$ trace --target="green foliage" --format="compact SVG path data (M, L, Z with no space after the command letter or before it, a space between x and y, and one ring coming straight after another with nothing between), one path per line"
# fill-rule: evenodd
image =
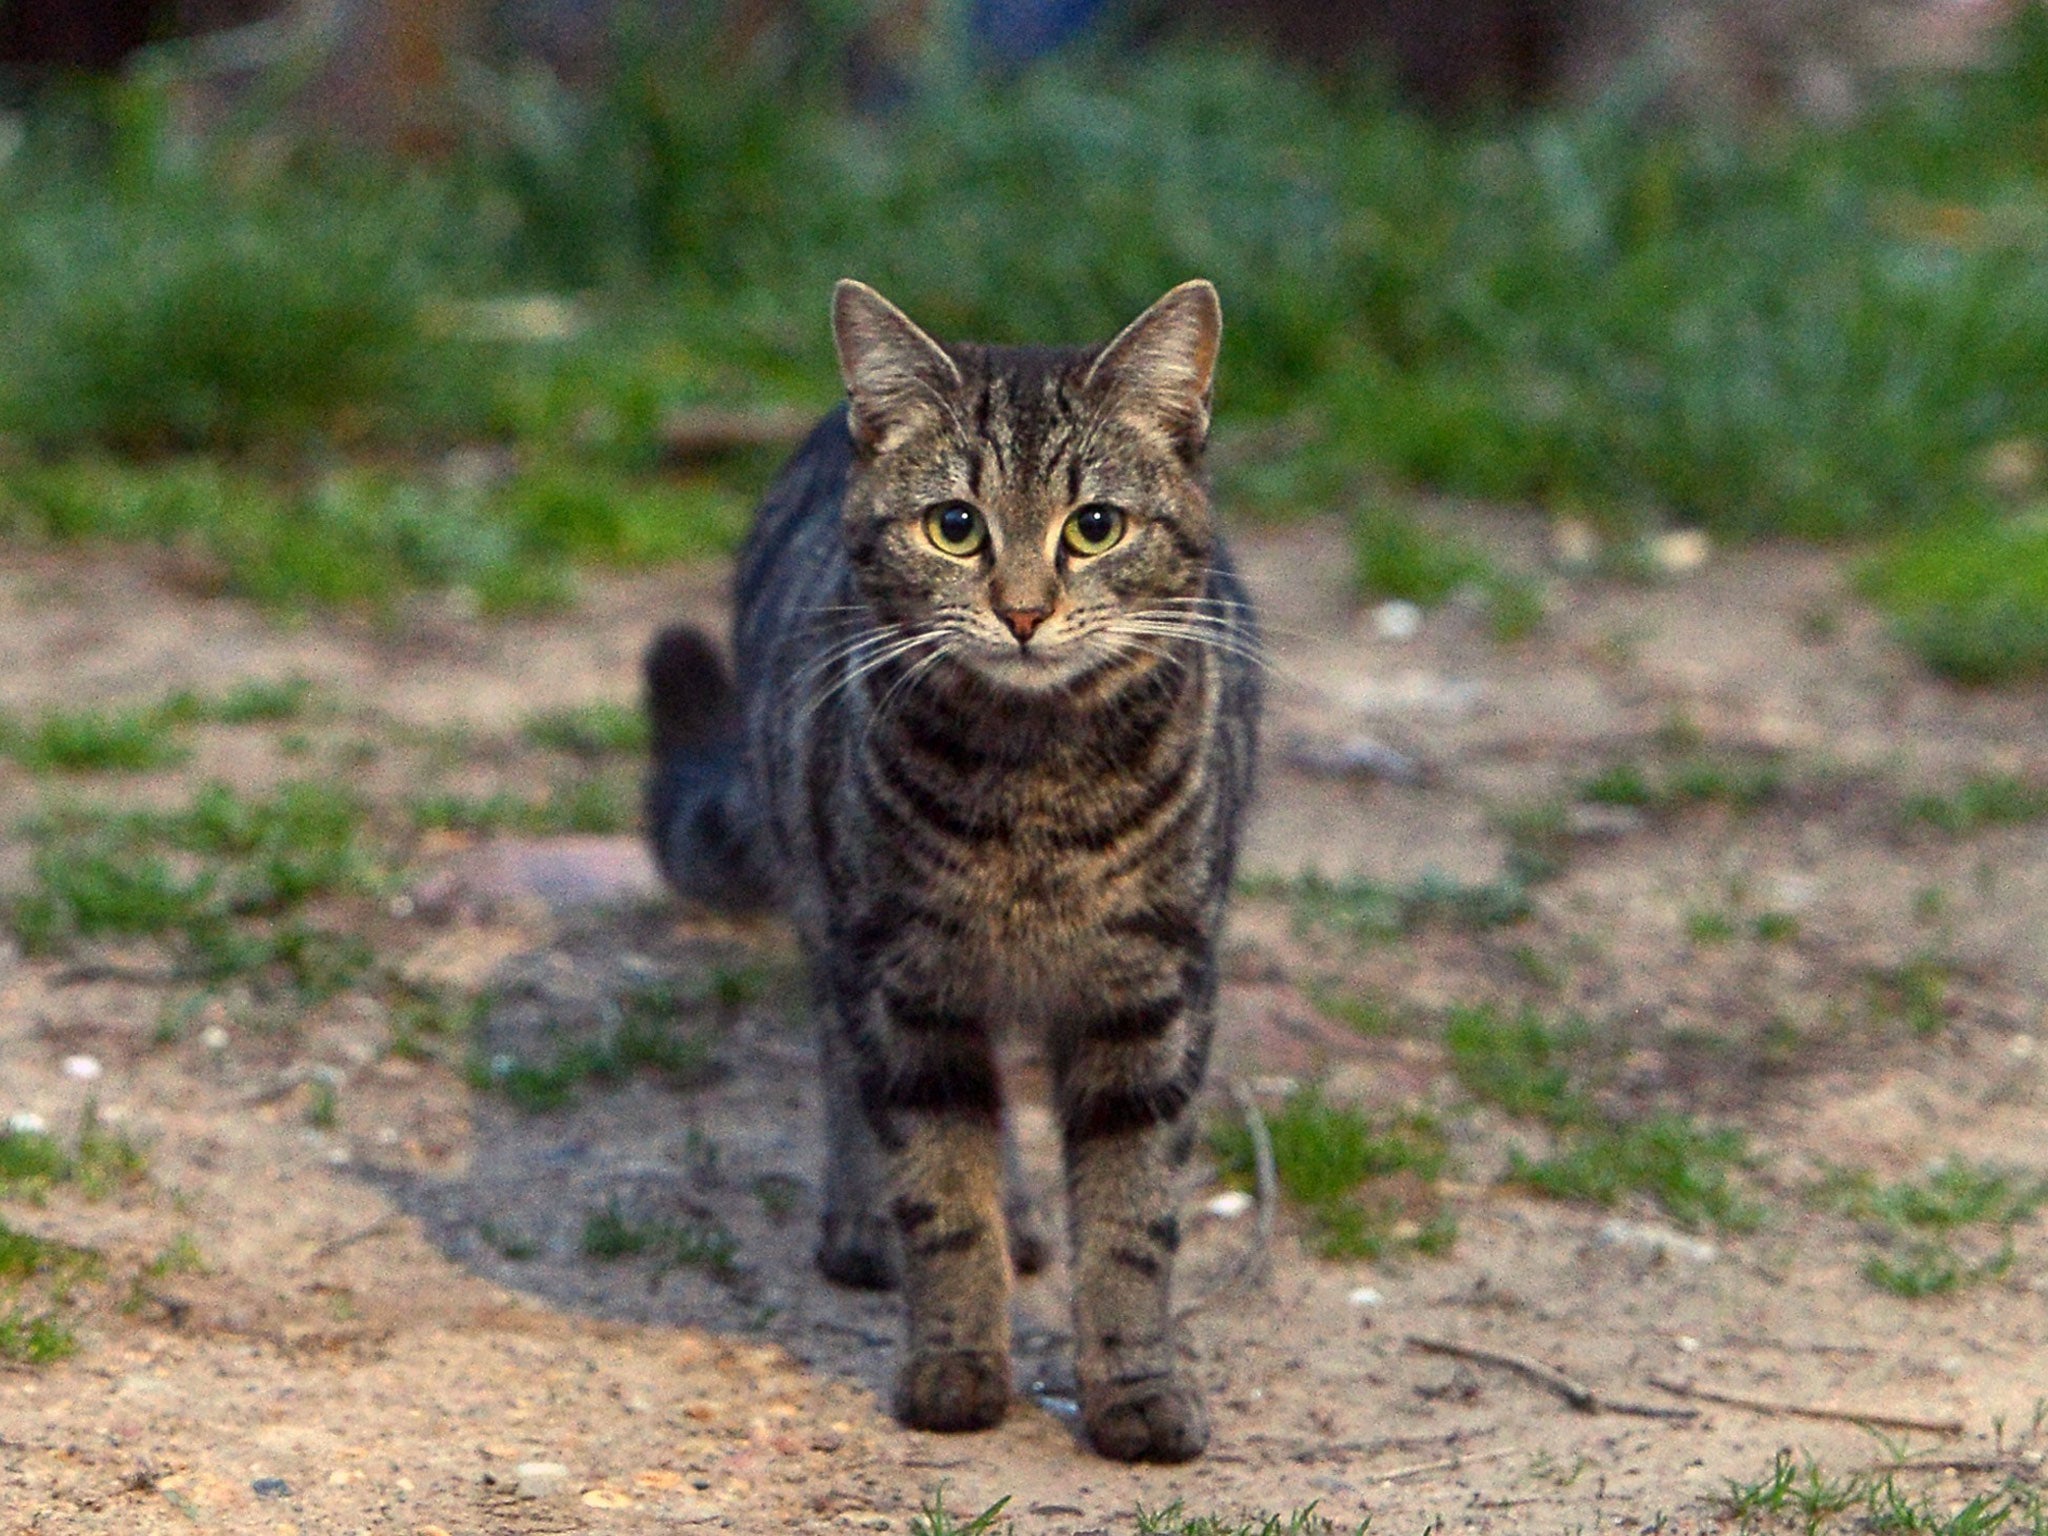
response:
M1987 1536L2002 1530L2013 1536L2044 1536L2048 1531L2048 1510L2039 1491L2015 1480L1958 1502L1947 1488L1939 1496L1917 1495L1900 1486L1901 1470L1860 1471L1838 1476L1827 1473L1811 1456L1799 1459L1789 1450L1779 1450L1770 1473L1752 1482L1731 1481L1721 1502L1742 1533L1797 1533L1801 1536L1827 1536L1831 1533L1867 1532L1882 1536Z
M1591 803L1637 808L1659 814L1670 814L1701 804L1725 804L1740 810L1751 810L1773 799L1783 787L1783 771L1772 758L1714 755L1694 750L1679 750L1647 763L1631 758L1612 761L1579 786L1579 798Z
M528 1114L547 1112L567 1107L581 1083L617 1084L644 1070L664 1076L674 1088L685 1090L707 1083L716 1070L707 1036L683 1028L677 1019L683 1003L671 987L657 985L630 994L620 1000L620 1022L608 1038L570 1043L543 1061L527 1061L509 1053L473 1060L470 1071L472 1086L499 1091Z
M1972 517L1906 537L1864 565L1858 579L1862 590L1890 615L1901 640L1938 673L1962 684L1984 685L2040 675L2048 666L2048 524L2039 513L2004 522Z
M588 1215L582 1238L582 1251L589 1257L605 1260L654 1257L661 1272L680 1267L700 1268L720 1277L732 1275L738 1249L734 1237L711 1215L682 1223L629 1221L614 1196L603 1208Z
M995 1522L1010 1502L1010 1496L1000 1498L980 1512L962 1522L946 1511L943 1502L944 1488L942 1484L934 1489L919 1514L912 1516L909 1529L912 1536L992 1536L996 1529ZM1005 1521L1003 1529L1006 1533L1014 1531L1014 1524Z
M146 1157L122 1131L106 1127L93 1104L88 1101L70 1148L45 1132L0 1128L0 1195L40 1198L58 1184L74 1186L89 1199L98 1199L145 1177Z
M1330 1104L1314 1086L1296 1090L1266 1122L1280 1190L1307 1213L1314 1250L1327 1259L1377 1258L1405 1248L1432 1254L1446 1251L1455 1239L1455 1225L1429 1189L1442 1174L1447 1153L1441 1132L1430 1117L1415 1113L1378 1122L1353 1107ZM1242 1183L1252 1179L1257 1161L1250 1127L1234 1120L1219 1122L1212 1131L1212 1145L1224 1174ZM1398 1174L1408 1175L1404 1188L1366 1186Z
M1431 873L1400 887L1353 876L1335 882L1314 871L1276 886L1249 886L1252 894L1284 894L1291 898L1296 925L1303 930L1322 929L1364 944L1392 939L1431 925L1484 929L1512 924L1529 915L1529 896L1524 882L1510 875L1483 884L1459 882Z
M65 811L33 823L32 884L13 902L12 923L26 949L48 953L98 936L155 936L171 948L194 979L268 975L309 996L324 996L352 984L370 968L368 945L354 934L308 926L299 914L319 898L371 889L378 872L363 839L365 812L354 796L321 783L285 784L269 796L245 796L218 784L202 787L184 809L166 812Z
M25 1306L11 1305L0 1311L0 1363L28 1366L45 1366L63 1360L76 1352L78 1345L75 1334L51 1312L30 1312Z
M528 741L539 747L587 758L600 758L610 755L637 755L647 751L648 729L646 718L638 707L606 701L541 713L530 718L523 731Z
M1137 1512L1136 1536L1344 1536L1344 1529L1320 1515L1313 1504L1285 1515L1256 1515L1241 1519L1212 1515L1189 1515L1179 1499L1161 1509L1149 1511L1140 1505ZM1368 1519L1352 1530L1348 1536L1364 1536L1370 1524Z
M1680 1224L1744 1229L1756 1225L1763 1213L1731 1183L1731 1175L1749 1163L1746 1141L1739 1129L1703 1127L1686 1116L1665 1112L1634 1121L1609 1114L1595 1101L1587 1082L1595 1055L1593 1034L1581 1020L1549 1025L1531 1008L1511 1018L1489 1005L1454 1009L1447 1022L1446 1039L1454 1072L1469 1093L1516 1116L1535 1120L1553 1132L1553 1150L1537 1158L1518 1148L1510 1149L1509 1179L1549 1196L1611 1205L1630 1192L1647 1194Z
M1952 836L1967 836L1989 827L2021 824L2048 817L2048 789L2007 774L1975 774L1952 793L1929 792L1908 797L1900 811L1905 822L1926 824Z
M2012 1229L2048 1205L2048 1176L2026 1174L2012 1169L1951 1159L1931 1167L1922 1177L1884 1185L1862 1171L1834 1170L1812 1193L1812 1201L1874 1227L1882 1248L1867 1257L1861 1271L1871 1285L1909 1299L1940 1295L2005 1276L2014 1261ZM1994 1228L1997 1246L1976 1256L1963 1252L1963 1228Z

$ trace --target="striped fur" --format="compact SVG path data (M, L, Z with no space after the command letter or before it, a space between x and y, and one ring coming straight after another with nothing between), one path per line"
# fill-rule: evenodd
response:
M1166 1187L1208 1053L1216 988L1216 949L1252 767L1258 706L1255 624L1216 527L1200 474L1218 322L1213 289L1185 284L1101 350L940 348L872 291L842 283L835 320L850 404L820 424L771 489L737 570L736 684L728 684L705 640L673 631L649 654L658 757L649 795L656 847L679 890L702 899L770 896L793 919L809 958L827 1076L828 1157L820 1266L846 1284L904 1286L909 1328L895 1406L906 1424L951 1431L996 1423L1009 1400L1009 1270L1035 1267L1038 1239L1003 1136L997 1039L1023 1030L1049 1060L1066 1160L1082 1422L1096 1448L1120 1459L1184 1460L1207 1442L1203 1404L1177 1367L1167 1292L1178 1231ZM989 542L969 558L943 553L926 529L926 509L956 501L979 511ZM1105 553L1079 555L1060 536L1078 506L1122 508L1124 537Z

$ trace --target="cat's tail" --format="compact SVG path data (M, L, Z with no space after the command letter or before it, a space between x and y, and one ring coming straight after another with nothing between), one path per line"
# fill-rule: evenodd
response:
M680 626L662 631L647 650L643 664L653 757L646 789L648 833L656 859L669 882L683 898L725 911L746 911L768 906L773 893L742 760L741 722L736 689L715 644L699 630Z

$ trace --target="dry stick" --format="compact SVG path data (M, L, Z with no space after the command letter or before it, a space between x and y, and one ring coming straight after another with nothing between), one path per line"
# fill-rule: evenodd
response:
M1175 1312L1175 1322L1185 1321L1246 1284L1263 1289L1271 1280L1271 1254L1277 1198L1277 1176L1270 1134L1258 1105L1240 1082L1231 1083L1232 1096L1244 1116L1253 1151L1257 1217L1250 1245L1206 1293Z
M1257 1209L1254 1252L1248 1274L1257 1284L1263 1285L1270 1279L1272 1240L1277 1199L1277 1177L1275 1157L1269 1130L1258 1104L1242 1081L1232 1081L1231 1094L1245 1120L1253 1151Z
M1908 1472L1952 1471L1963 1473L2004 1472L2022 1479L2037 1477L2043 1470L2041 1466L2029 1463L2019 1456L2009 1455L1993 1457L1976 1457L1968 1456L1946 1457L1933 1456L1872 1463L1863 1470L1871 1472Z
M1848 1423L1866 1427L1899 1429L1945 1435L1961 1435L1966 1427L1960 1419L1935 1420L1912 1416L1844 1409L1833 1409L1743 1396L1701 1387L1692 1382L1651 1376L1649 1384L1674 1395L1741 1408L1760 1413Z
M1487 1451L1451 1457L1402 1467L1383 1472L1367 1472L1363 1476L1381 1482L1388 1482L1432 1471L1456 1469L1468 1464L1493 1461L1517 1454L1518 1447L1503 1447Z
M1526 1356L1471 1347L1459 1343L1410 1334L1406 1341L1412 1346L1428 1352L1509 1369L1558 1394L1571 1408L1592 1414L1603 1411L1663 1419L1690 1420L1698 1417L1697 1410L1668 1408L1664 1406L1607 1398L1551 1366Z

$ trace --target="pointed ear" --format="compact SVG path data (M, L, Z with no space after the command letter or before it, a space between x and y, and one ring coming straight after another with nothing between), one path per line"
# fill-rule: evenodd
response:
M1146 430L1165 434L1186 458L1198 456L1207 441L1211 392L1221 333L1220 301L1213 284L1198 278L1175 287L1137 318L1103 349L1089 368L1083 387L1102 390L1117 414Z
M877 452L941 410L944 395L961 387L960 371L941 347L871 286L844 278L835 286L833 320L839 366L849 399L852 436L863 452Z

